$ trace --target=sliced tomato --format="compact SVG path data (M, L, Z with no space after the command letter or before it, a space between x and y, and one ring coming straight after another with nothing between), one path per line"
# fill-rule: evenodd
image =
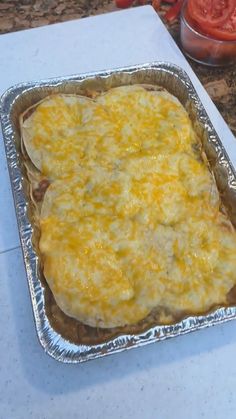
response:
M116 1L116 6L119 8L127 8L131 6L134 1L135 0L116 0L115 3Z
M212 37L221 40L236 41L236 8L235 6L234 12L226 22L222 25L218 27L211 27L207 28L207 34L208 34Z
M177 0L177 2L165 13L164 18L165 18L167 22L171 23L179 16L182 6L184 0Z
M221 25L227 21L230 17L234 11L235 7L235 0L188 0L188 8L190 16L201 26L203 30L209 27L217 27Z

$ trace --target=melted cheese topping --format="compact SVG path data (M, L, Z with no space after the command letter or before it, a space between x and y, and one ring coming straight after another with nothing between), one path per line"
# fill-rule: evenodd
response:
M36 111L23 123L22 130L23 140L27 151L32 161L35 165L44 175L52 180L56 178L61 178L72 172L76 172L82 164L89 164L96 159L104 137L108 140L115 135L116 130L105 108L92 100L85 97L66 95L56 95L51 97L47 98L38 105Z
M40 250L44 260L44 274L60 308L70 316L92 326L113 327L136 323L158 307L164 307L174 314L180 312L197 313L206 311L215 304L226 303L227 294L236 282L236 260L235 255L236 235L229 221L219 212L219 198L214 179L197 151L198 141L193 131L188 115L176 98L164 92L149 92L139 85L112 89L93 100L85 98L59 95L46 99L24 123L23 138L30 128L30 139L26 136L25 144L34 163L34 157L40 155L40 163L36 164L44 174L53 180L45 195L42 207L40 224L41 228Z

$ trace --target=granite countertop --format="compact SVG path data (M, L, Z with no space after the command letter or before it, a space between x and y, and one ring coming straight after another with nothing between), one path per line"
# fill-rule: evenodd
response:
M113 0L19 0L2 0L0 4L0 34L26 29L69 20L81 18L117 10ZM236 119L235 115L236 99L236 66L232 66L227 68L214 69L197 64L189 60L191 66L205 87L219 110L225 119L232 131L236 136ZM179 23L177 22L168 27L168 29L178 44L179 42ZM151 1L146 2L151 4Z

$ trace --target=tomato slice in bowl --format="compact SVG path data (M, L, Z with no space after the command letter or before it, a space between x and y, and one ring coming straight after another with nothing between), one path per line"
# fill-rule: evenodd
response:
M235 0L188 0L188 9L189 13L194 20L201 26L203 30L205 30L212 27L216 27L220 26L226 22L234 12L236 6L235 4Z
M236 6L234 12L231 16L224 24L218 27L209 27L207 31L207 32L210 36L220 40L232 41L236 41Z

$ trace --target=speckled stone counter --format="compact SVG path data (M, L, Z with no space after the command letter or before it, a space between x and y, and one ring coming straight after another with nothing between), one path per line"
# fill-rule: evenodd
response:
M0 33L6 33L40 26L89 16L117 10L113 0L13 0L2 0L0 3ZM236 66L220 69L212 69L189 61L191 65L213 100L233 132L236 136L236 118L235 114L236 102ZM175 22L169 29L176 42L179 43L178 35L179 31L179 23ZM169 6L164 6L160 14L165 10ZM151 4L151 1L146 2Z

